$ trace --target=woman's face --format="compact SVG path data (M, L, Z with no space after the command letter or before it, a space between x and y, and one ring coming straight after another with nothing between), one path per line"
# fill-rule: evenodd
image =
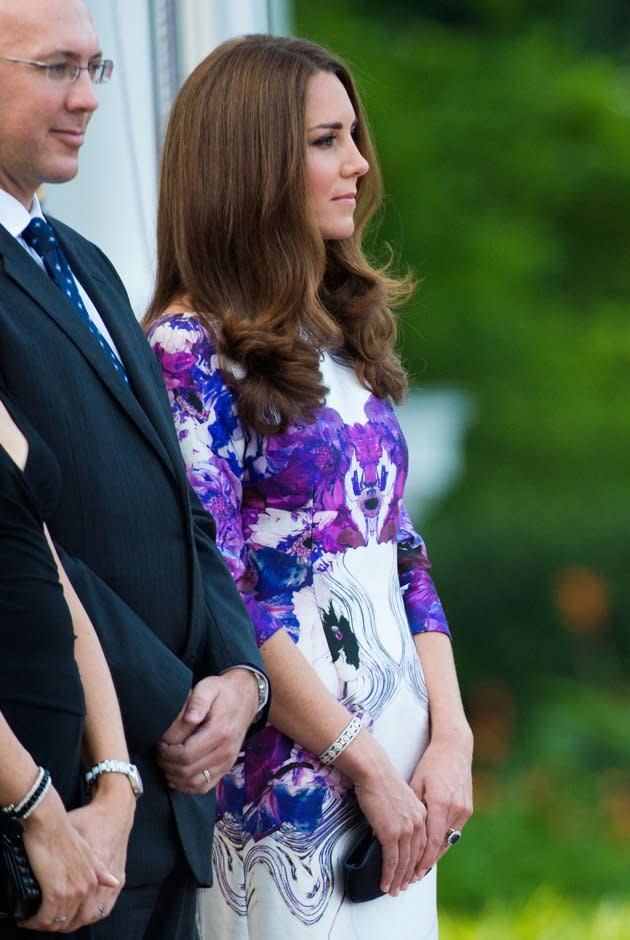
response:
M352 104L344 87L333 73L319 72L310 78L307 91L306 106L307 154L306 160L309 208L316 225L323 239L342 239L350 237L354 231L354 215L358 180L370 168L355 144L356 117Z

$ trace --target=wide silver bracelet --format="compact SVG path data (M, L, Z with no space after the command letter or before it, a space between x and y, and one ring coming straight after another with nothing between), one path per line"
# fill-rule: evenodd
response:
M341 733L326 750L319 755L319 760L324 764L331 764L349 745L359 733L362 727L361 721L359 717L355 715Z

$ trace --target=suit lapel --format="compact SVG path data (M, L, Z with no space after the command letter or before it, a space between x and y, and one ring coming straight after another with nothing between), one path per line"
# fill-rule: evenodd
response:
M170 436L162 434L164 418L160 409L154 406L155 393L147 394L146 382L151 378L145 374L146 365L142 365L145 340L135 318L129 324L129 316L122 317L114 315L123 305L124 299L89 261L82 262L72 249L72 244L53 223L74 272L94 302L116 344L129 377L131 389L123 380L106 357L95 338L77 312L47 275L15 239L0 225L0 255L4 256L4 268L7 275L40 306L76 346L110 392L159 454L171 473L176 472L172 449L165 445Z
M138 413L145 422L148 416L150 429L170 458L170 469L183 467L180 450L174 430L165 388L163 390L163 402L156 393L156 387L151 370L154 366L154 356L142 329L131 311L126 295L122 296L121 292L85 254L75 255L71 240L64 237L63 233L57 232L74 272L87 291L104 321L121 356L127 372L133 392L125 396L125 403L130 397L135 405L134 414ZM118 383L124 386L124 391L129 392L124 383Z

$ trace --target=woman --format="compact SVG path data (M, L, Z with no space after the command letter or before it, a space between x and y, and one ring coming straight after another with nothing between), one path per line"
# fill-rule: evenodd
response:
M120 714L111 678L93 628L65 574L42 521L54 505L61 481L57 463L41 439L0 393L0 634L2 646L0 673L0 833L22 834L24 847L43 896L37 912L20 923L0 921L0 940L13 940L59 932L84 939L92 935L87 925L109 914L123 885L127 842L136 804L128 780L116 773L100 775L89 805L82 807L81 761L86 769L106 759L128 759Z
M361 231L379 203L380 181L360 102L347 69L326 50L302 40L255 36L224 42L188 78L174 103L164 149L159 208L157 285L146 321L150 340L162 365L190 481L217 522L217 539L250 611L272 686L271 725L248 740L242 759L218 786L219 814L214 850L215 884L202 902L209 937L370 938L391 930L399 939L436 937L435 864L471 814L471 735L461 705L445 618L432 582L424 544L412 528L402 502L407 450L389 400L403 398L407 380L394 350L395 326L391 307L408 295L409 285L369 266L361 249ZM358 906L345 899L340 864L363 824L359 808L383 847L382 897Z

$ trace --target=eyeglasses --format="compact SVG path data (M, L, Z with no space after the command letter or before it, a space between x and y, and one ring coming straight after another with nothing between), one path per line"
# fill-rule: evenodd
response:
M44 72L46 79L51 82L71 84L77 81L82 71L87 71L92 83L96 85L108 82L113 72L114 64L112 60L106 59L83 66L67 63L48 63L35 60L31 60L14 57L0 56L2 60L31 66Z

